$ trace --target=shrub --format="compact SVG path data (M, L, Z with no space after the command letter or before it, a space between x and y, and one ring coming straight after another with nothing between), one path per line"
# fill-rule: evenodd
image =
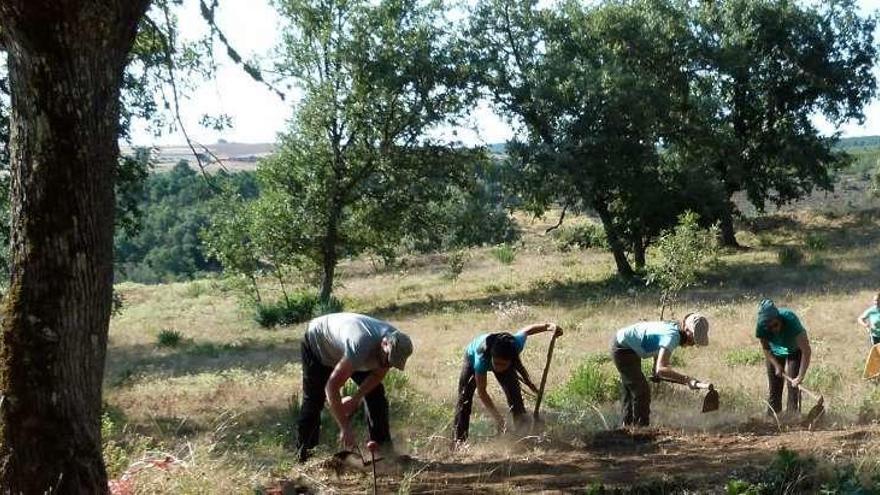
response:
M619 381L617 377L597 363L597 360L591 359L579 366L571 376L566 384L550 393L547 397L547 402L551 407L567 409L581 409L585 406L612 401L617 398L619 387Z
M162 329L157 336L157 347L175 348L182 342L183 338L181 333L175 330L171 329Z
M516 255L515 249L511 246L507 244L502 244L492 249L491 253L496 260L503 264L508 265L512 264L515 259Z
M450 280L456 280L461 274L463 272L466 259L466 255L464 251L458 250L449 253L447 260L447 268L445 277Z
M784 246L777 252L777 257L779 264L785 267L793 267L798 266L803 262L804 258L803 252L799 248L792 246Z
M765 359L762 351L757 349L736 349L726 353L724 360L728 366L749 366L761 364Z
M765 495L787 493L813 493L816 487L817 469L817 462L812 457L802 457L795 452L782 448L764 472L760 474L760 479L754 483L736 479L728 481L725 492L729 495ZM822 493L839 493L838 491Z
M604 229L600 224L592 223L581 223L560 228L555 231L554 237L560 250L567 251L574 248L581 249L599 248L604 249L608 248L607 238Z
M317 301L312 311L312 317L316 317L324 315L343 311L344 305L341 300L334 297L332 295L328 301Z
M821 251L827 249L828 245L827 239L823 235L816 233L809 233L805 239L805 245L808 250L813 251Z
M289 295L286 299L273 302L263 302L255 304L255 312L254 319L261 327L270 328L281 325L289 325L307 321L315 315L316 310L322 311L336 304L341 308L341 304L333 299L327 304L319 306L319 299L317 294L305 291Z

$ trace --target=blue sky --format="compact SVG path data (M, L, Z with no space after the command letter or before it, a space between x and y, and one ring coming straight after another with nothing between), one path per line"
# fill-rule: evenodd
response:
M273 93L247 76L223 55L217 57L220 66L215 79L203 82L182 102L181 111L188 131L195 140L207 144L222 139L234 142L273 142L278 132L283 131L292 113L290 100L282 101ZM251 56L269 56L278 41L279 25L277 16L267 0L222 0L217 20L234 46L247 58ZM513 134L511 128L484 104L468 115L464 128L457 130L457 138L468 144L503 142ZM880 101L875 100L866 108L866 121L862 124L850 123L839 128L844 136L880 135ZM194 38L204 35L206 27L198 12L198 0L185 0L179 17L183 37ZM180 133L167 133L157 137L141 125L134 128L133 138L136 145L174 145L184 143ZM222 114L229 114L233 120L233 127L220 133L201 128L197 122L203 114ZM866 13L880 8L880 0L858 0L858 4ZM830 133L836 129L818 119L816 123L823 132Z

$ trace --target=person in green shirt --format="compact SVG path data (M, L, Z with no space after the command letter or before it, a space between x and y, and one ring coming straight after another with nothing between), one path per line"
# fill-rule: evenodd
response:
M873 345L880 344L880 291L874 297L873 305L863 312L857 321L868 330Z
M794 379L787 384L788 390L787 411L800 411L800 392L798 388L805 378L811 359L811 348L807 332L793 311L787 308L777 308L772 300L764 298L759 305L757 316L756 336L760 341L763 352L766 359L769 388L768 405L768 414L776 414L782 411L782 393L787 381L783 375L784 374Z

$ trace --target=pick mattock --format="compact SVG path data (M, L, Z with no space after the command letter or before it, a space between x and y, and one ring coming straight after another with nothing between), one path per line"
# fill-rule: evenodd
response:
M533 430L538 425L540 425L540 419L539 412L543 396L551 362L555 344L558 334L554 329L554 332L548 347L547 356L540 384L536 396L535 406L533 414Z
M709 384L698 382L695 387L698 389L709 390L703 400L701 411L703 413L712 412L718 410L720 406L720 398L719 393L715 389L713 384ZM655 375L651 379L684 385L686 384L673 380Z
M811 428L817 419L818 419L825 413L825 403L824 396L806 389L802 384L797 386L799 390L805 393L813 399L816 400L816 404L810 409L806 417L802 422L802 425ZM791 384L793 383L794 379L783 373L783 377Z

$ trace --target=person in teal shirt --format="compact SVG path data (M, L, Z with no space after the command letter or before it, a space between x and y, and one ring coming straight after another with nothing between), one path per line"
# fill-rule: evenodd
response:
M804 381L811 359L811 348L807 332L794 312L787 308L777 308L773 300L765 299L759 304L755 336L760 340L762 350L765 356L769 390L768 399L768 414L774 415L782 411L782 393L787 381L788 394L787 411L795 412L800 410L800 392L797 387ZM786 380L786 374L790 379Z
M863 312L861 316L858 318L858 322L868 330L873 345L880 344L880 291L874 297L873 305Z
M458 386L458 400L456 406L454 421L454 438L456 445L465 442L468 436L469 424L474 393L477 392L483 404L496 421L498 431L503 432L506 427L505 418L498 410L487 391L487 373L492 371L504 392L516 426L521 428L526 417L518 373L522 376L524 384L533 390L537 390L520 360L520 354L524 348L528 336L547 331L551 331L560 337L563 330L553 323L542 323L527 326L514 334L503 332L482 334L473 339L466 348Z
M679 346L708 345L709 324L707 319L699 313L691 313L686 315L682 321L659 321L641 322L619 329L612 340L611 347L611 357L621 376L622 426L648 426L650 422L650 387L641 368L641 359L653 357L652 380L661 378L687 385L694 390L702 383L691 377L675 371L670 364L672 353Z

